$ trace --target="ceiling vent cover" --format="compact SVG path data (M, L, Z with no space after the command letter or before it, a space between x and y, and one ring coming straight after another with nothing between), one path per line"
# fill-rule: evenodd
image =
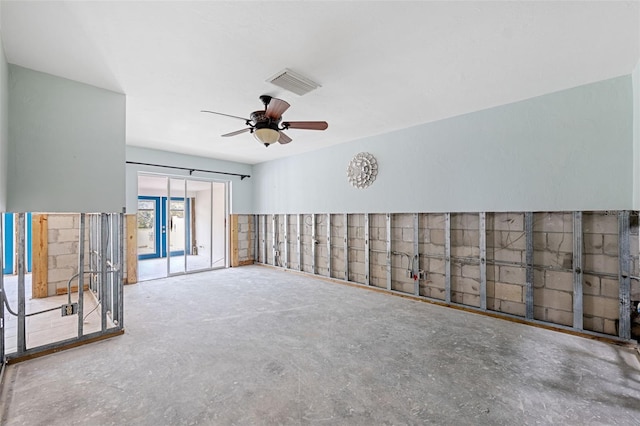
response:
M285 69L266 80L266 81L298 95L303 95L321 86L320 85L300 75L295 73L288 69Z

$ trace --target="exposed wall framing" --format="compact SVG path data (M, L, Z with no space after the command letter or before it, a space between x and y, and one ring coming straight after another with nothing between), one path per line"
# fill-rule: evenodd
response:
M638 223L638 212L524 212L436 213L300 214L288 216L286 229L287 259L300 258L299 270L305 272L451 304L547 324L582 332L616 337L623 340L637 337L632 333L631 312L640 295ZM260 238L273 238L273 256L257 256L259 262L284 267L278 258L280 242L267 225L277 223L277 215L262 215L254 222L265 224L265 229L259 231L255 247L260 247Z

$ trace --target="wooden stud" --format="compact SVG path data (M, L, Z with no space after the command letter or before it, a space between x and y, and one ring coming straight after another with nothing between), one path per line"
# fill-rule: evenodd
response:
M44 214L32 215L32 298L46 298L48 295L48 215Z
M138 282L138 265L137 242L137 214L125 214L126 238L126 271L127 273L126 284L133 284Z
M238 236L239 227L238 224L238 214L231 214L230 217L230 241L231 263L231 267L239 266L239 259Z

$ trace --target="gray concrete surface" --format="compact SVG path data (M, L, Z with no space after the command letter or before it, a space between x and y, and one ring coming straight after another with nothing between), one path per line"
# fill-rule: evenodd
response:
M258 266L250 266L146 282L126 287L126 334L117 338L14 365L7 368L2 391L2 423L8 425L250 425L254 424L363 425L404 424L475 425L565 424L576 425L640 425L640 365L633 351L595 341L401 298Z

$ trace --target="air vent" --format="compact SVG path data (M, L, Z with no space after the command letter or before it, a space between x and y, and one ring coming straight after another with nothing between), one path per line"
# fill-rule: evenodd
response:
M266 81L301 96L321 86L320 85L300 75L295 73L288 69L285 69L266 80Z

